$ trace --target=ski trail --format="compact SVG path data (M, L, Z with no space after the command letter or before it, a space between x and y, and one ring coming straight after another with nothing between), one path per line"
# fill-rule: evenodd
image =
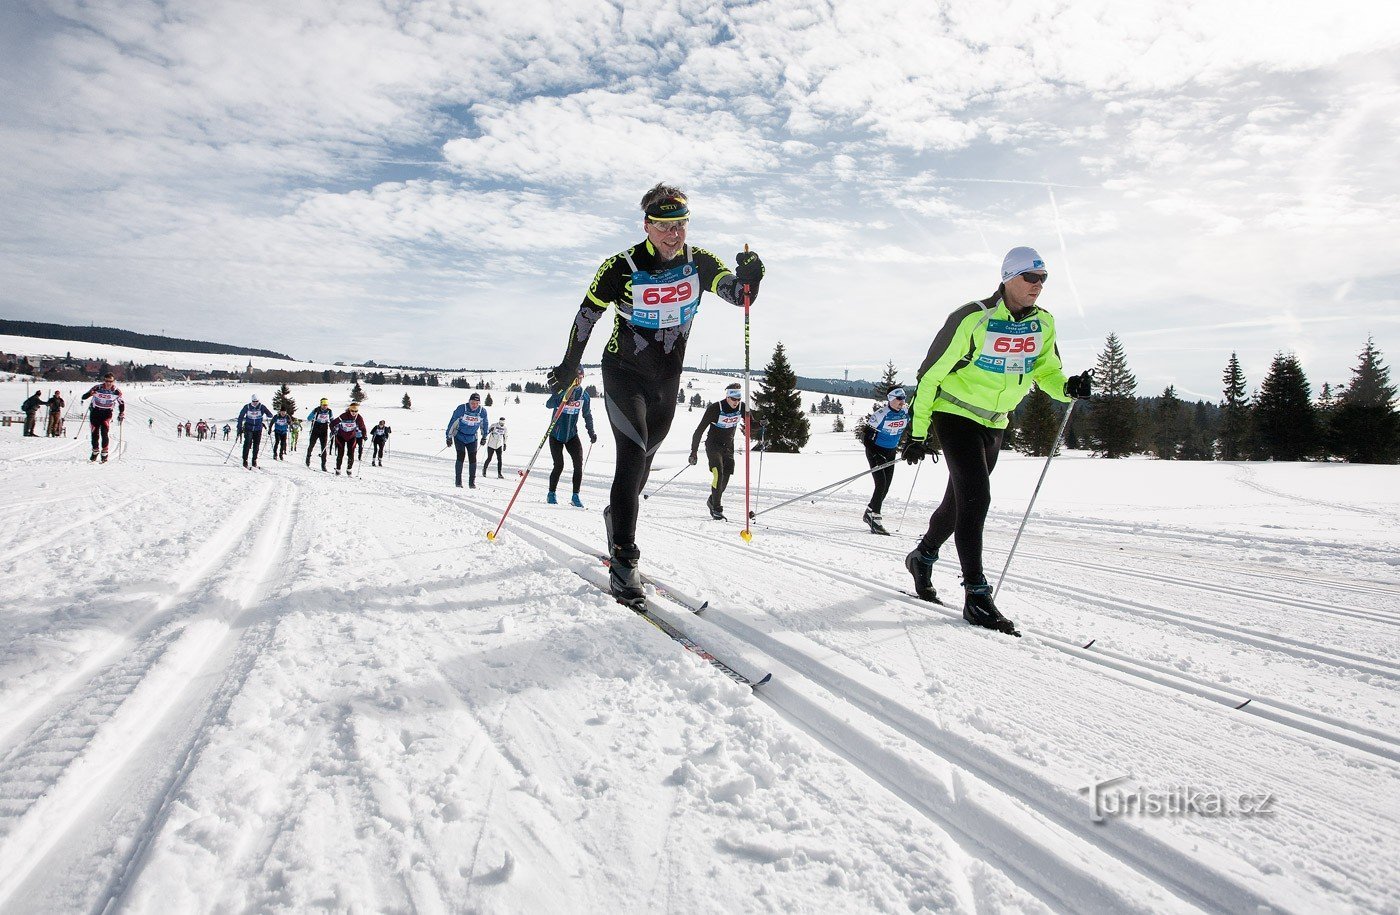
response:
M0 908L17 896L35 902L41 897L63 908L74 906L71 898L55 899L55 895L84 892L95 875L85 872L117 834L135 838L129 857L109 863L118 877L111 895L117 897L159 818L164 801L187 772L204 728L238 689L240 639L230 637L236 628L246 634L247 613L266 593L275 555L291 522L294 486L286 482L268 524L234 544L249 544L238 564L215 577L217 597L192 600L189 617L154 630L142 646L85 685L79 694L22 743L0 772L0 795L6 800L0 811L0 858L8 865L0 880ZM133 817L144 825L134 833L121 831Z
M159 487L151 486L129 497L111 501L107 506L98 511L90 513L81 513L77 519L48 529L44 534L33 538L0 555L0 564L11 562L31 552L61 539L72 531L91 526L94 522L122 511L137 501L146 498Z

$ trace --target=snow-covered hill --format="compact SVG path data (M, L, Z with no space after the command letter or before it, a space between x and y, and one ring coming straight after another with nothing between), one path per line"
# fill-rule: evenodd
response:
M869 483L764 515L745 544L737 525L706 518L704 468L691 468L644 505L639 534L644 570L710 606L698 616L659 599L673 623L743 672L774 679L750 692L594 588L614 447L600 411L580 509L543 504L548 458L535 468L498 540L486 541L548 419L540 396L504 394L505 372L491 394L513 430L505 477L456 491L442 429L466 391L432 388L370 388L365 417L394 427L388 461L350 479L307 469L300 457L244 472L225 444L175 438L176 420L232 417L255 387L125 385L130 406L119 459L91 466L83 441L0 436L0 582L0 911L392 910L513 912L1148 911L1397 911L1400 843L1400 481L1395 467L1100 461L1072 453L1055 460L999 601L1027 634L1019 641L966 626L955 611L911 599L902 563L947 481L942 465L899 466L885 515L895 537L874 538L859 522ZM858 443L820 417L807 452L753 460L760 508L863 469ZM996 470L988 565L998 571L1043 462L1007 454ZM652 488L682 469L697 414L682 409L655 465ZM343 406L346 386L295 388L303 414L322 395ZM935 567L940 592L959 593L951 554ZM725 501L733 518L742 515L743 469ZM709 399L724 385L714 376L689 379ZM22 385L3 384L0 402L20 401Z

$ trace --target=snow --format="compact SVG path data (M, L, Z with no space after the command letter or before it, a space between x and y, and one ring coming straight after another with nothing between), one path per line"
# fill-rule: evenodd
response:
M1400 470L1394 467L1106 461L1071 452L1053 462L998 602L1026 633L1019 641L966 626L956 611L910 599L903 561L947 481L941 464L914 469L900 464L884 513L893 538L873 538L860 523L867 481L761 516L747 545L737 524L708 520L703 466L644 503L639 533L644 571L710 606L698 616L658 599L665 617L744 674L774 678L754 691L734 682L599 592L602 525L614 450L601 409L579 509L543 504L548 457L536 465L497 540L487 542L547 421L542 398L502 390L537 374L494 374L491 415L508 417L507 476L457 491L442 431L465 390L367 385L366 419L394 428L385 467L357 467L353 479L306 469L301 454L245 472L228 444L175 438L176 419L231 419L251 392L270 402L272 389L237 385L123 385L130 406L116 461L91 466L83 440L21 439L18 426L0 428L0 582L0 911L522 911L1304 911L1400 912ZM813 415L814 437L802 455L762 455L761 508L863 469L858 441ZM1268 815L1094 816L1088 785L1124 775L1123 793L1191 790L1273 797ZM1044 461L1004 453L994 477L987 568L999 572ZM697 414L682 407L654 466L653 487L683 468ZM349 386L294 386L302 415L323 395L342 407ZM941 594L959 593L952 547L934 569ZM742 517L743 457L724 505ZM714 399L728 379L695 374L693 390ZM0 382L0 404L23 400L24 384ZM848 422L869 405L845 398Z

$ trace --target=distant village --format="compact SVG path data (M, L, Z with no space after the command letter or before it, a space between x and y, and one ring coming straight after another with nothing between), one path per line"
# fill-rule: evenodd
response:
M118 382L173 382L232 381L256 383L302 384L363 381L369 384L393 384L417 386L437 386L441 381L436 373L392 371L376 371L319 369L256 369L250 360L244 370L213 369L209 370L179 369L160 364L138 364L133 361L112 363L104 360L74 357L70 352L61 357L30 355L0 352L0 372L57 382L97 380L110 371Z

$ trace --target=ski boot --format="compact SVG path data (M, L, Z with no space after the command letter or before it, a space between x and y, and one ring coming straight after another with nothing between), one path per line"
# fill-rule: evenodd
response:
M645 610L645 596L640 575L636 567L641 553L635 544L623 545L612 544L609 566L609 591L619 602L636 611Z
M96 462L99 455L99 451L93 450L90 457L90 462Z
M963 612L964 619L971 624L1018 637L1022 636L1013 621L1003 616L995 606L992 587L983 578L977 585L965 588L965 602Z
M578 493L573 493L571 499L571 506L582 509L584 506Z
M914 578L914 590L917 597L930 602L940 603L936 591L932 585L931 576L933 565L937 558L937 554L930 555L925 553L919 548L906 555L905 564L906 568Z
M711 495L707 498L707 504L712 520L726 520L723 510L716 493L712 491Z
M553 505L558 504L556 492L551 490L547 492L546 499L547 504Z
M883 527L881 514L869 508L864 511L863 520L870 528L872 534L888 536L891 534Z
M104 450L101 452L100 461L102 463L107 463L109 457L108 452Z

